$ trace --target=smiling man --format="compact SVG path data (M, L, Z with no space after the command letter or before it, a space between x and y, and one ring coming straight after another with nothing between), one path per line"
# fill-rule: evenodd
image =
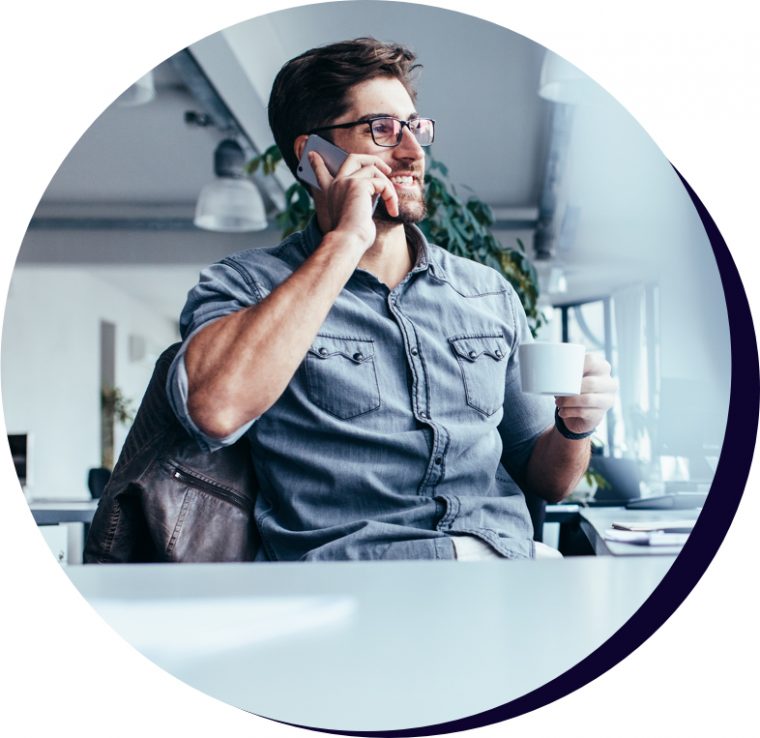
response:
M176 415L203 448L212 451L248 436L259 486L255 516L263 544L258 557L275 560L510 558L533 558L538 551L522 489L556 501L571 491L588 465L589 436L613 401L615 386L607 363L588 357L581 397L559 399L561 418L552 401L520 392L517 346L531 339L523 309L510 285L494 270L453 256L428 242L415 224L424 218L424 147L433 142L436 122L417 113L412 78L416 59L408 49L369 38L313 49L285 64L274 82L269 105L270 124L285 161L294 173L309 135L320 134L350 154L333 177L317 153L309 157L321 188L312 192L317 214L308 227L273 248L239 252L204 270L181 315L183 345L171 368L167 388Z

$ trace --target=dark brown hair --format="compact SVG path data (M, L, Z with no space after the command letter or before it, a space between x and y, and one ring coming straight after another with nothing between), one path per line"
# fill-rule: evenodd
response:
M287 62L281 69L274 80L268 106L269 122L276 142L288 167L295 174L298 163L293 148L294 141L300 135L320 126L328 125L345 113L348 107L347 94L354 85L374 78L386 76L396 78L403 84L413 101L417 98L412 79L412 72L420 67L413 52L397 44L381 42L373 38L363 37L312 49Z

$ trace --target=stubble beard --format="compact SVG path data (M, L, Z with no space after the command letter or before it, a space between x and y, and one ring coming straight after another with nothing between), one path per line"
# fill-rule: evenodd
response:
M421 188L415 193L400 193L398 198L399 212L399 216L392 216L388 213L385 203L382 199L378 202L374 215L374 220L379 224L383 223L388 224L400 224L409 225L418 223L426 217L427 213L426 203L423 189Z

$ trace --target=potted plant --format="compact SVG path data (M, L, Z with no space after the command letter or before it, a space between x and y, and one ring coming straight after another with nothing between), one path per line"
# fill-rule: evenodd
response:
M103 468L112 469L114 461L114 427L116 423L127 425L134 420L135 412L132 404L132 400L126 397L120 388L105 385L101 389L101 463Z

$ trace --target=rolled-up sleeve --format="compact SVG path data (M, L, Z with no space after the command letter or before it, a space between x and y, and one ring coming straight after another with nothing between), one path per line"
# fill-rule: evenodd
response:
M502 463L513 478L521 480L538 437L553 424L555 403L552 397L523 393L521 387L519 357L519 345L533 341L524 309L511 288L508 299L514 322L514 339L507 368L503 419L498 428L503 443Z
M194 335L216 320L256 304L262 300L268 292L242 265L229 258L203 269L198 284L189 291L187 300L180 317L180 331L183 342L168 372L166 389L169 402L180 423L205 451L213 451L236 442L256 420L252 419L229 435L223 438L212 437L205 433L195 424L188 410L188 380L185 362L185 352Z

